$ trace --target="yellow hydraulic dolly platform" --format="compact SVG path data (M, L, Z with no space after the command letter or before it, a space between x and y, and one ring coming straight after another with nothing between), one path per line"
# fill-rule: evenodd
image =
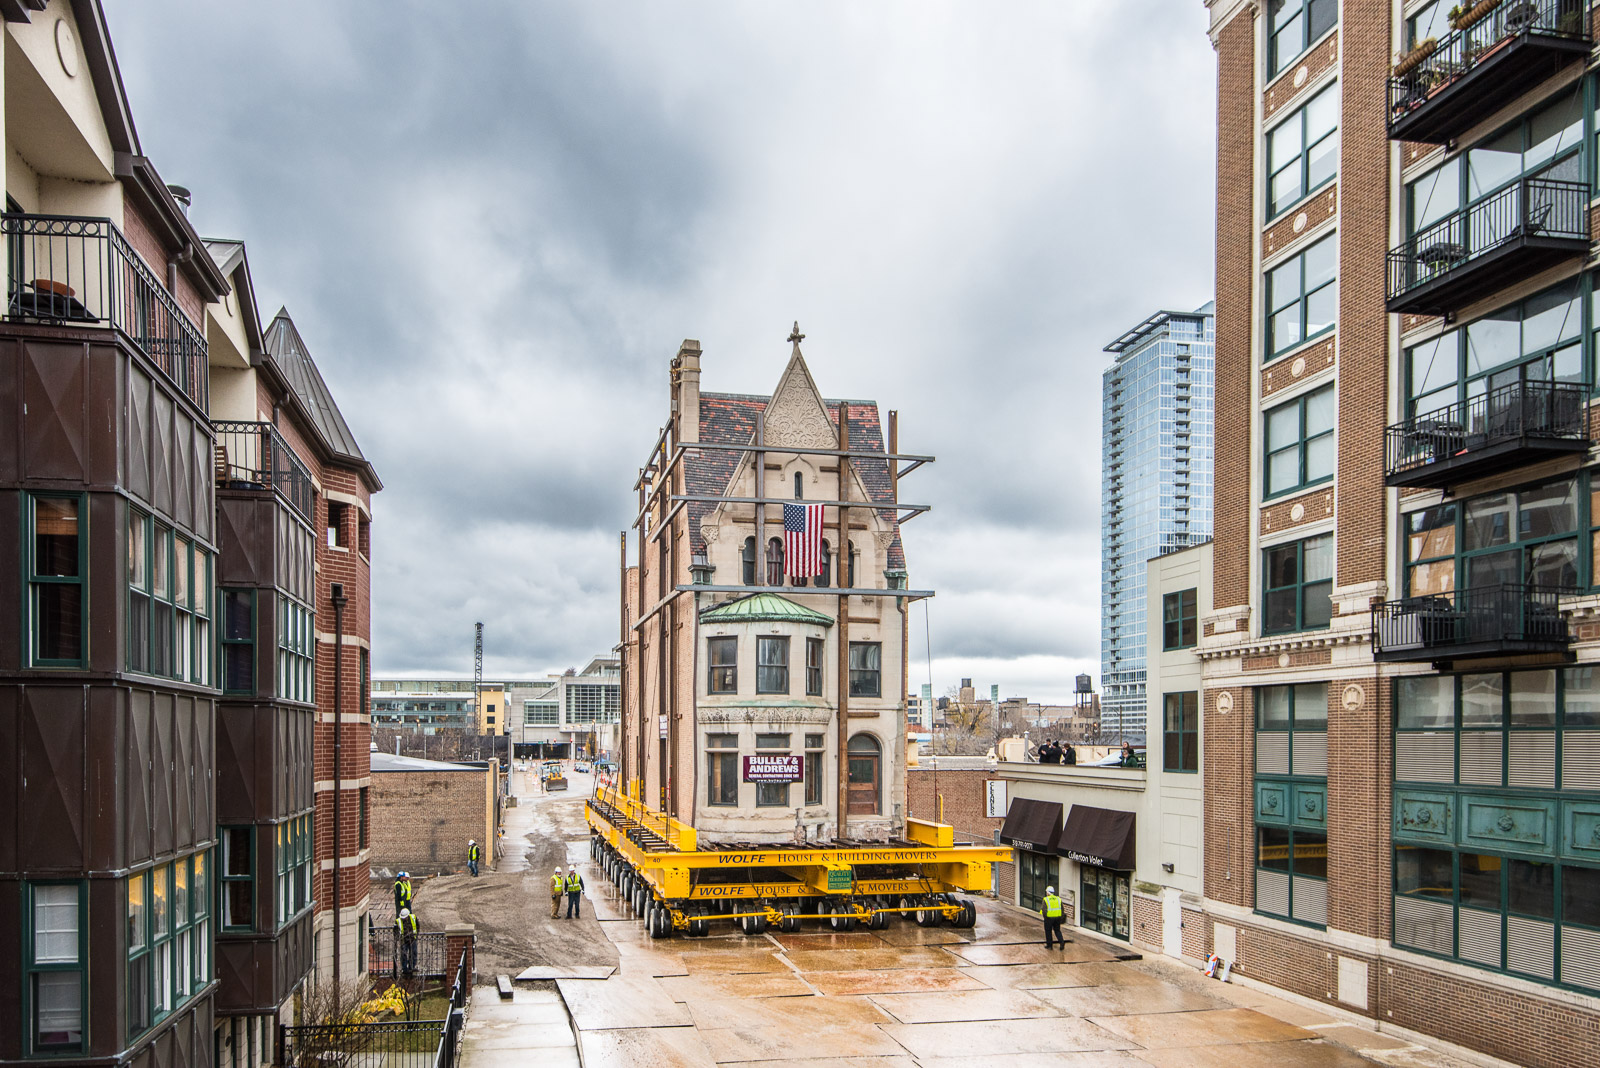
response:
M805 921L825 921L835 931L847 931L859 924L881 930L895 913L911 914L921 926L974 926L976 905L957 896L989 890L992 864L1014 859L1010 847L955 844L951 826L908 818L905 839L886 842L838 841L824 845L776 845L699 847L695 829L611 788L603 787L586 804L586 815L591 831L591 855L657 939L682 931L693 937L707 934L711 921L733 921L747 934L759 933L771 925L792 933Z

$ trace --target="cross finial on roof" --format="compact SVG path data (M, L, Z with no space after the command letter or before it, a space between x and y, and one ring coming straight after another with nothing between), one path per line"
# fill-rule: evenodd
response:
M791 334L787 339L793 344L795 353L798 354L799 350L799 342L804 340L805 336L799 329L797 320L795 322Z

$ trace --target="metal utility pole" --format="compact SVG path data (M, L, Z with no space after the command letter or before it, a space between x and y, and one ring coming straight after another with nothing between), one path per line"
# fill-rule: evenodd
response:
M475 625L474 683L472 703L474 726L479 725L481 712L480 706L482 678L483 654L483 623L478 621Z

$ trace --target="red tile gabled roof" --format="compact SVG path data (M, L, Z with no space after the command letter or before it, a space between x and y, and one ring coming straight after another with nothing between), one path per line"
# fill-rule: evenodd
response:
M722 444L750 444L754 439L756 416L765 409L770 399L758 395L700 393L700 441ZM744 454L730 450L692 451L684 458L687 492L706 495L725 494ZM824 400L831 421L837 428L840 406L845 406L849 416L852 447L885 454L885 444L878 406L874 400ZM886 505L892 503L892 481L886 456L857 458L855 468L872 502ZM879 517L895 532L887 560L889 569L905 569L905 558L895 510L890 507L878 510ZM713 502L691 502L688 508L692 553L703 554L706 547L700 533L700 521L716 507Z

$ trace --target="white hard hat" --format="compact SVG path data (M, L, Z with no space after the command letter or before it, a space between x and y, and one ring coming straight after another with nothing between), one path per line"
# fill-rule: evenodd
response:
M400 918L406 918L410 916L410 910L406 908L402 908L399 914Z
M469 845L475 844L475 839L469 839Z
M1054 894L1055 890L1054 886L1047 886L1046 891L1047 894Z
M405 871L401 871L398 875L399 878L409 878L409 873Z

